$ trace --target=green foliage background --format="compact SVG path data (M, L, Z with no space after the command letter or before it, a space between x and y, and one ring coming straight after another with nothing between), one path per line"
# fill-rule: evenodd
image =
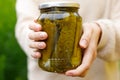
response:
M15 4L15 0L0 0L0 80L27 80L26 73L27 75L26 56L19 46L15 38L14 31L16 20Z

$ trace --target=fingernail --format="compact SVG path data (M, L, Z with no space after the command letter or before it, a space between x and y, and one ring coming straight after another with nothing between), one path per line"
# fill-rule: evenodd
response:
M36 58L40 58L40 53L38 52L35 53L36 57Z
M33 54L30 55L34 58L37 58L34 52Z
M40 30L40 25L38 24L36 24L36 29L39 30Z
M32 57L37 59L38 57L39 59L40 55L38 52L34 52L36 53L31 54Z
M36 27L40 27L40 25L38 24L36 24Z
M74 76L72 75L74 74L71 73L67 74L67 76Z
M44 42L40 42L42 43L38 44L39 48L40 49L44 49L46 46Z
M40 35L41 40L43 40L47 38L47 34L45 32L41 32Z
M81 47L86 48L87 47L87 43L88 44L86 39L83 39L80 43Z
M68 76L73 76L73 73L71 72L66 72L65 74Z
M45 34L44 33L40 33L40 38L43 39L44 39Z
M39 45L38 43L39 49L41 49L43 48L43 44L41 42Z

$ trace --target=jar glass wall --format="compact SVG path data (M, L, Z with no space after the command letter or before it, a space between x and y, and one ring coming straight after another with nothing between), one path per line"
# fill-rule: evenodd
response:
M40 14L41 14L38 19L37 22L42 25L42 30L46 32L47 32L48 36L47 40L45 40L47 47L45 49L41 50L40 51L40 52L42 55L38 62L40 67L44 70L51 72L55 72L62 73L68 70L73 69L80 65L81 63L82 58L82 54L81 49L79 45L79 41L82 33L82 19L78 13L78 7L74 6L64 6L62 5L58 7L52 6L50 7L40 8ZM68 2L67 4L69 4Z

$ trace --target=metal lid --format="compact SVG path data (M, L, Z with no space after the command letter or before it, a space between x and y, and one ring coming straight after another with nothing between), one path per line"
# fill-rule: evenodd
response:
M79 8L80 4L79 6L79 3L67 1L62 2L64 1L60 2L49 2L43 3L39 5L39 9L41 9L53 7L74 7Z

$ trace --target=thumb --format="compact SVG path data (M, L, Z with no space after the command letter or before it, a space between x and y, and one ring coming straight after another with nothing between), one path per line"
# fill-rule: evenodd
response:
M83 34L80 40L80 44L79 42L81 48L87 48L89 44L92 34L92 28L91 28L89 23L84 23L83 26Z

